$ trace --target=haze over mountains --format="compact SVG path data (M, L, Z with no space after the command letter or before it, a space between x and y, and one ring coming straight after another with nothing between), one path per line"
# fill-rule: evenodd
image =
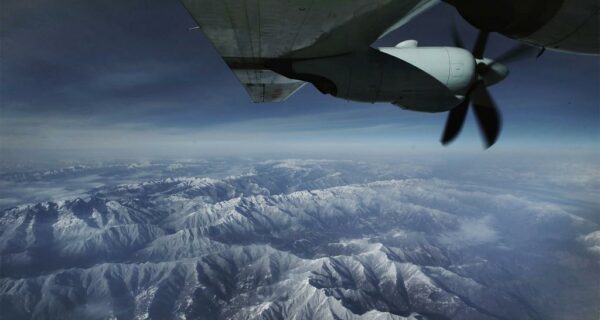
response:
M534 170L516 164L499 172L479 165L459 172L421 162L370 163L355 161L295 160L210 160L77 166L49 171L2 173L2 211L0 215L0 319L108 319L532 319L596 319L600 311L600 227L593 195L599 191L597 168L583 164L558 165ZM34 190L49 190L53 191L38 195Z

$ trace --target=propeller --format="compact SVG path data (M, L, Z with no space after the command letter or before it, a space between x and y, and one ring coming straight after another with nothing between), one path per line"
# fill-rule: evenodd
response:
M502 54L493 60L485 58L484 55L489 36L489 32L481 30L478 35L474 46L471 52L476 60L476 77L468 90L463 101L449 112L445 128L441 140L442 145L447 145L457 138L463 127L469 107L472 106L480 131L485 141L485 149L491 147L497 140L501 130L502 124L502 119L497 106L487 88L503 80L509 73L508 68L503 63L513 62L524 58L531 55L535 49L529 46L523 45L517 45ZM455 47L466 48L455 27L451 30Z

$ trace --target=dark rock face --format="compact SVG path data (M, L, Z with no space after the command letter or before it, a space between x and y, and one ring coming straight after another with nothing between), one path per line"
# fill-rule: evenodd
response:
M0 212L0 319L148 319L487 319L559 319L569 315L581 319L597 316L599 258L594 249L600 242L599 225L572 214L558 204L515 195L514 189L489 190L424 176L412 175L387 167L350 162L305 161L294 160L246 164L239 174L206 179L196 172L194 177L164 178L94 189L87 198L20 206Z

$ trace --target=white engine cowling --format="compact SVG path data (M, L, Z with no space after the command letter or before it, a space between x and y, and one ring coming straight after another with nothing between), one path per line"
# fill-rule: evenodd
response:
M457 48L443 47L420 48L409 46L398 46L400 47L373 49L332 57L295 61L292 65L293 71L302 79L303 77L314 83L322 91L344 99L365 102L390 102L408 109L427 112L440 112L449 110L459 103L475 77L475 60L469 51ZM311 81L312 77L319 81Z
M453 92L458 95L464 95L472 82L475 75L476 62L471 53L464 49L451 47L433 47L411 48L379 48L380 51L407 62L432 76L442 83Z

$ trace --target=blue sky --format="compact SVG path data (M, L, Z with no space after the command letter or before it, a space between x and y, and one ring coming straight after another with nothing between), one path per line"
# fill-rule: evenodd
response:
M315 152L383 152L388 150L450 153L466 149L475 152L482 149L476 126L471 117L460 139L449 148L443 148L438 141L447 115L410 112L385 104L363 104L349 102L322 95L310 85L282 104L252 104L241 86L206 39L197 31L186 31L195 24L178 1L117 1L87 2L68 0L58 3L44 0L22 1L3 1L0 36L2 43L2 98L0 112L0 146L5 162L16 162L33 157L116 156L219 155L240 155L252 153L306 151ZM600 134L600 61L597 57L548 52L537 60L533 59L512 64L510 78L491 89L503 113L504 129L499 142L490 152L518 149L577 150L597 151ZM378 46L393 45L405 39L417 39L422 46L451 45L449 27L455 19L468 44L476 32L459 18L451 7L441 4L378 42ZM493 57L514 45L513 41L494 34L487 55Z

